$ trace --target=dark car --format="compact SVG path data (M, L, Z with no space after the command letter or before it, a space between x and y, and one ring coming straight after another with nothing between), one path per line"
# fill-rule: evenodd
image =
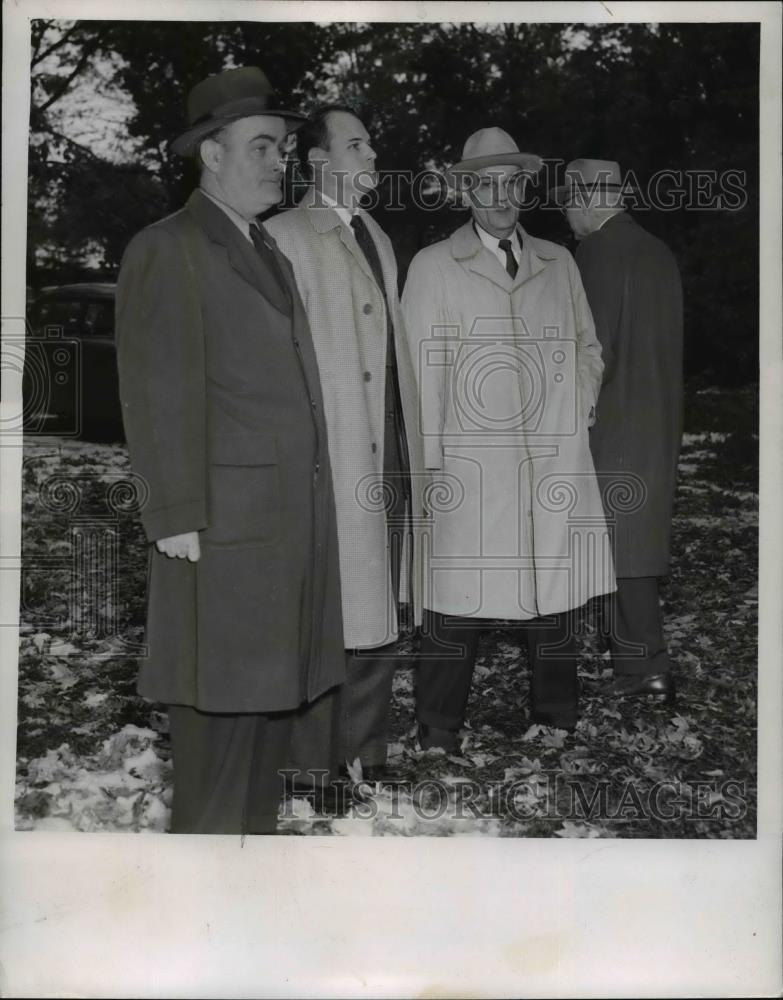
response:
M48 433L92 439L119 439L123 438L114 337L114 303L116 284L92 282L45 287L35 297L29 310L24 379L25 429L27 433Z

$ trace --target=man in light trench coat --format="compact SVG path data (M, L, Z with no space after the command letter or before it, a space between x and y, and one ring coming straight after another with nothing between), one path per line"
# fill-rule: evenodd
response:
M613 591L615 584L609 538L589 448L588 425L596 403L602 376L601 350L577 268L566 249L531 236L517 223L526 175L541 169L539 157L520 152L512 138L500 128L485 128L468 137L461 161L448 173L455 185L468 184L472 217L447 239L422 250L411 263L403 296L403 313L419 373L426 469L432 470L433 484L427 492L432 519L432 551L426 579L424 630L418 678L417 708L421 746L453 748L464 717L481 625L495 618L524 622L531 668L530 719L571 730L579 721L574 612L591 597Z
M330 726L337 728L337 756L350 764L359 758L365 779L381 778L385 770L392 681L396 666L395 644L399 634L399 602L412 602L414 624L421 623L420 533L422 517L423 458L416 414L417 400L415 374L404 329L397 289L397 266L391 242L372 217L359 206L360 198L377 186L376 159L365 124L348 108L334 105L321 108L297 134L299 159L311 171L312 185L297 207L266 222L269 230L291 262L312 329L325 401L337 513L347 680L339 698L326 697L297 722L291 765L306 773L312 758L311 744L320 746Z
M182 209L134 236L123 258L117 292L117 347L123 415L133 470L145 480L150 494L141 519L151 546L147 630L148 655L140 671L139 693L169 707L174 785L171 831L179 833L271 833L275 830L294 717L298 709L345 679L335 519L326 427L316 359L306 316L288 262L254 219L281 199L282 157L287 134L303 117L273 108L270 85L260 69L248 66L212 76L193 87L188 99L189 128L171 143L175 154L196 158L201 182ZM327 761L327 746L320 748L320 763Z
M617 592L605 602L604 626L609 639L615 678L608 691L615 695L653 697L675 702L675 683L662 629L658 582L669 570L671 523L682 429L683 389L683 310L681 281L675 257L665 244L644 230L623 208L623 184L619 165L615 161L580 159L568 164L564 185L553 190L579 242L576 258L603 349L605 367L595 423L591 431L591 448L607 506L615 498L613 511Z

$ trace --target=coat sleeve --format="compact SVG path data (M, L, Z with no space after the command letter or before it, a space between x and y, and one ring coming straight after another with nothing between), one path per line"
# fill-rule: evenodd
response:
M119 275L116 302L116 338L121 404L132 467L146 482L149 497L140 517L149 541L203 529L207 526L204 351L200 296L181 241L173 234L159 226L138 233L126 251Z
M437 364L437 344L433 343L434 331L439 327L448 326L450 322L446 304L445 288L440 270L420 252L412 261L408 271L401 302L404 325L414 367L419 396L419 417L424 456L425 469L441 469L443 465L442 439L445 413L445 381L446 365Z
M607 383L614 377L616 362L616 348L621 318L624 293L624 269L614 254L609 254L603 241L599 238L586 240L577 248L576 261L595 324L597 337L601 343L605 368L602 382Z
M589 423L593 424L595 417L595 407L601 387L604 367L601 344L597 337L592 314L576 263L569 253L568 258L569 276L574 313L577 345L577 380L585 403L584 412L589 415Z

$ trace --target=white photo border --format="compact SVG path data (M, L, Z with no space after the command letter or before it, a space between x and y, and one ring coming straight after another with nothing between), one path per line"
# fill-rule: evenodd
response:
M781 781L783 696L781 683L783 560L781 540L783 363L781 355L781 8L777 3L319 3L213 0L18 0L3 7L2 336L16 334L14 316L24 317L27 147L29 107L29 19L36 17L159 20L434 20L602 22L613 21L758 21L761 25L761 197L760 230L761 331L759 749L758 838L754 841L641 841L267 837L249 838L13 832L18 631L5 623L0 634L0 996L261 996L265 997L506 996L764 996L781 992ZM4 438L0 452L0 623L18 622L19 596L21 442ZM22 379L4 368L1 407L18 406Z

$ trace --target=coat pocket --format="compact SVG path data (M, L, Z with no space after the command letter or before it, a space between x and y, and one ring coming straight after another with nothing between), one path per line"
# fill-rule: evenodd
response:
M275 438L258 434L226 434L211 438L209 448L209 499L208 510L209 526L203 533L203 541L211 546L230 547L252 547L269 544L279 538L281 521L277 447Z

